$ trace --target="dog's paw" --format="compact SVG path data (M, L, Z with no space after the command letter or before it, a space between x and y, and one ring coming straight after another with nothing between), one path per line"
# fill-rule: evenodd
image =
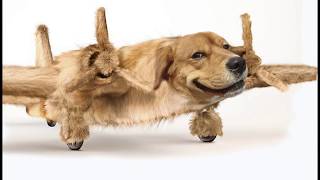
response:
M198 136L202 141L203 138L203 141L210 141L205 139L210 139L212 142L216 136L221 136L223 135L222 128L222 123L220 118L217 113L206 111L203 112L195 114L197 115L192 119L190 126L190 130L192 135L194 135Z
M71 127L68 125L63 125L62 127L61 125L60 136L62 140L63 141L68 144L69 143L80 142L88 138L89 134L89 127Z

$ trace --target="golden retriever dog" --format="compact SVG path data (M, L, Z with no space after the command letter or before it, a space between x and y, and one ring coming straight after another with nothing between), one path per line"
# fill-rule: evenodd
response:
M214 109L220 101L239 94L245 90L245 81L248 71L245 60L241 57L244 52L232 46L222 37L212 32L202 32L183 36L163 38L144 42L116 49L109 43L104 16L104 9L99 9L97 16L97 45L92 45L80 50L70 51L51 59L48 40L39 41L39 49L46 53L40 53L46 63L40 67L24 67L10 66L4 67L4 77L3 81L4 103L23 104L29 107L28 113L33 116L40 116L48 120L52 126L56 122L61 125L60 135L63 141L73 150L80 149L84 141L89 135L89 126L98 125L116 127L125 127L142 124L156 123L182 114L194 112L195 116L190 125L191 134L198 136L203 142L212 142L217 135L222 135L222 124L220 118ZM39 36L48 39L46 34Z
M47 104L46 109L46 118L52 120L62 123L62 130L64 141L75 145L82 142L87 136L89 132L83 133L84 129L87 129L89 125L97 124L107 126L131 126L136 124L153 123L185 113L194 112L204 109L228 97L234 96L240 93L244 90L244 81L247 71L245 62L242 58L225 48L227 43L223 38L213 33L198 33L186 36L171 38L166 38L145 42L137 45L120 48L118 51L118 55L120 62L120 66L133 72L142 79L148 82L155 82L156 90L148 93L142 91L128 86L118 87L122 90L126 90L120 95L113 95L110 93L104 95L96 96L93 100L90 106L83 115L83 119L82 123L76 123L70 130L79 132L65 133L63 131L64 125L55 107ZM204 134L207 136L214 136L221 134L221 122L211 122L219 127L212 126L211 134ZM106 88L114 85L112 81ZM161 62L160 66L156 67L155 64ZM201 127L201 123L193 125ZM219 118L212 118L212 120L219 120Z

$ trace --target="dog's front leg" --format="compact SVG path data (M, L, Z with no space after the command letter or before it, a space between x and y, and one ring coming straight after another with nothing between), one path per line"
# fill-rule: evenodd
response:
M198 112L196 113L190 124L190 130L192 135L195 135L199 137L201 141L206 142L212 142L218 135L221 136L223 135L221 118L219 116L215 111L210 108L206 109L202 110L204 111Z
M61 138L68 146L71 150L78 150L80 149L82 145L84 140L89 137L89 126L86 122L83 116L85 109L78 107L66 107L62 109L67 115L66 117L61 120L61 125L60 134Z
M73 93L64 94L61 90L57 90L46 100L45 105L45 118L54 120L61 125L60 134L62 141L66 143L71 150L78 150L82 147L83 142L89 135L89 122L85 120L84 115L90 106L92 101L90 97L83 94Z

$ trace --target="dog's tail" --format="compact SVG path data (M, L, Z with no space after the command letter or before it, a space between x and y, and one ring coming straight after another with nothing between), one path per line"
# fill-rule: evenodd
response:
M3 89L3 95L19 96L36 97L40 97L45 98L50 94L56 89L56 85L58 74L58 70L52 67L33 67L11 66L3 66Z
M261 65L261 68L271 73L281 80L285 83L288 84L292 84L310 81L316 80L317 78L317 74L318 70L317 67L310 66L306 65ZM247 90L250 89L260 87L264 87L271 86L265 82L257 77L258 76L251 76L246 79L246 81L245 86Z

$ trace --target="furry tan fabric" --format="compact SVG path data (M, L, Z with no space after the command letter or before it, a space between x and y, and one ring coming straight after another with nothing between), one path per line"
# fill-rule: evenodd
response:
M221 119L217 113L212 111L206 111L202 112L196 113L190 123L190 130L192 135L202 136L206 137L207 136L221 136L223 135L222 126L223 128Z
M196 113L190 125L191 134L202 136L211 136L222 135L222 125L220 117L214 110L219 102L227 98L237 95L246 90L258 87L274 86L280 89L285 90L287 84L309 81L317 79L317 68L303 65L261 65L261 60L255 53L252 46L251 23L248 15L242 16L244 46L226 48L227 41L222 37L212 32L202 32L183 36L162 38L116 49L109 41L104 8L100 8L97 12L96 22L96 33L97 43L78 50L66 52L56 57L53 61L49 42L48 29L44 26L39 26L36 34L37 50L36 67L5 66L3 76L3 94L6 99L3 103L11 103L27 105L27 110L30 115L38 116L58 122L61 126L60 136L67 143L81 142L89 136L89 126L98 124L104 126L116 127L158 123L164 120L173 118L178 115L192 112ZM243 56L246 60L248 69L238 76L225 67L230 59L236 56Z
M246 13L242 15L241 15L243 31L243 35L244 47L245 52L244 57L246 59L246 63L248 67L249 74L249 78L251 76L255 76L266 83L277 88L282 91L286 91L288 89L288 85L275 75L268 71L268 70L261 68L261 61L260 57L256 55L253 49L252 42L252 38L251 25L250 16Z
M271 73L280 79L287 84L292 84L304 82L317 80L317 78L318 68L312 66L304 65L297 65L279 64L277 65L261 65L260 68L265 70ZM256 76L248 76L246 80L246 89L249 89L263 87L267 87L271 85L267 83Z
M10 104L23 105L27 105L31 104L38 103L40 102L40 98L35 98L24 96L16 96L4 95L2 101L3 104Z

